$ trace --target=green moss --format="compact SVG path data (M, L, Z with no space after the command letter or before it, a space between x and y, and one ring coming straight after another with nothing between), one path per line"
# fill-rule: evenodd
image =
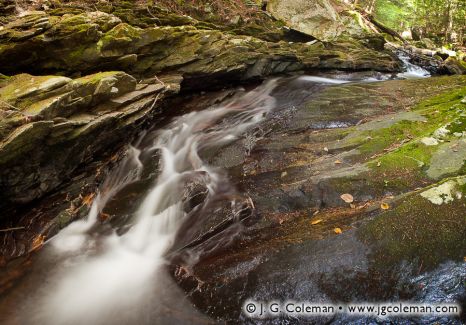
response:
M83 41L89 39L93 39L97 36L98 26L90 22L88 18L84 13L79 15L65 15L62 19L57 21L55 27L55 32L60 34L60 36L70 36L74 39L80 38Z
M427 146L414 144L413 142L418 141L420 137L430 136L435 130L444 125L449 125L450 130L457 132L464 132L464 121L465 117L461 115L463 110L458 110L456 106L466 93L466 86L464 88L443 94L424 101L417 105L413 110L419 113L426 118L426 121L411 121L403 120L394 124L387 128L362 132L357 139L368 139L359 148L362 153L371 154L377 153L393 144L401 141L403 142L409 141L398 149L385 155L385 160L395 162L405 156L409 156L428 164L427 158L430 156L431 151Z
M101 72L82 77L75 80L75 82L82 83L88 83L92 84L100 82L104 78L113 76L117 74L118 74L122 73L118 71L104 71L106 72Z
M5 87L0 88L0 99L13 105L17 105L21 108L24 107L27 102L19 103L25 100L21 97L31 97L37 95L39 87L44 83L52 79L56 78L56 76L34 76L27 74L20 74L9 78L4 86Z
M57 223L59 228L62 229L69 225L73 219L74 215L67 210L65 210L59 214L55 219Z
M11 161L15 161L25 154L40 147L41 142L49 133L54 123L50 121L42 121L28 124L16 129L9 139L4 142L0 145L0 151L3 153L0 156L0 164L4 164Z
M360 136L360 138L367 136L373 137L358 148L367 155L378 153L383 154L367 163L371 170L369 174L373 182L380 183L384 180L388 180L387 187L393 190L401 190L405 187L421 182L426 179L426 172L433 156L440 146L428 146L419 141L422 137L431 136L434 131L444 125L449 125L452 131L459 132L464 132L464 117L460 115L461 111L456 109L456 105L463 96L465 88L425 100L413 109L423 114L427 118L426 122L401 121L388 128L369 132ZM383 148L398 143L402 145L387 153L383 153ZM409 142L403 144L404 140Z
M74 61L80 61L83 56L86 49L86 46L84 45L80 45L73 50L66 56L70 59Z
M391 210L380 215L359 230L359 234L362 239L372 244L375 248L373 256L376 263L382 267L400 262L404 260L413 261L419 261L423 268L433 268L443 261L451 259L459 261L463 259L466 246L466 215L464 214L466 203L465 199L456 199L449 204L437 205L422 197L418 194L413 194Z
M450 124L447 128L450 132L452 134L457 133L461 133L466 131L466 115L462 115L457 119L450 123Z
M450 109L452 105L457 103L466 96L466 86L461 87L461 88L441 94L424 100L419 104L415 106L414 110L420 110L432 108L434 106L435 109L442 109L440 110ZM458 79L464 83L466 83L466 76L462 76Z
M376 130L365 131L360 135L368 140L360 146L359 149L362 153L367 155L377 153L382 151L387 148L391 145L401 141L405 140L414 135L418 134L420 129L424 126L422 122L403 120L387 128Z
M102 51L115 49L116 48L122 48L128 45L136 40L141 38L142 30L125 23L121 23L109 31L99 40L98 45L98 49L102 50Z
M335 180L332 186L341 190L350 190L355 187L364 192L369 192L376 196L381 196L390 193L402 193L431 181L428 172L433 158L443 145L427 146L419 140L425 137L430 137L439 128L447 125L450 131L449 137L453 140L458 139L452 133L465 131L464 114L458 102L464 97L465 87L457 89L425 100L414 107L414 113L404 113L398 116L394 114L394 120L385 118L379 121L374 121L357 128L352 128L349 135L338 143L338 148L357 148L359 153L352 158L356 161L370 160L366 163L370 170L354 176ZM395 121L400 118L415 118L419 120L403 120ZM462 170L456 170L452 175L462 174ZM351 187L351 182L358 185ZM419 117L426 119L421 121ZM318 106L322 107L322 103Z

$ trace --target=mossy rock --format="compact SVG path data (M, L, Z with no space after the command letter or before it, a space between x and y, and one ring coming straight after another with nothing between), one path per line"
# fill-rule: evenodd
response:
M391 81L369 84L352 84L327 88L307 104L307 110L300 113L296 127L317 127L324 122L355 124L365 119L368 114L377 116L377 112L383 115L365 123L344 129L337 140L326 144L330 154L338 155L334 159L344 160L353 166L333 171L321 170L322 174L314 177L317 186L324 194L323 203L328 206L337 206L345 204L339 197L342 193L352 193L355 199L359 202L405 193L418 187L423 187L446 177L461 175L466 164L466 130L464 120L464 110L466 106L462 101L466 94L463 76L409 81ZM425 94L419 93L419 84L424 84ZM387 110L395 112L387 115ZM424 98L429 93L432 97ZM430 142L430 137L436 140ZM334 165L332 160L329 164Z
M461 60L461 61L456 59L452 57L448 57L443 64L444 68L451 74L457 74L462 75L466 74L466 62Z
M415 261L424 269L432 269L447 260L463 261L466 245L466 201L466 192L463 187L466 182L464 175L456 178L444 181L403 198L393 208L377 217L359 230L360 238L374 246L373 259L380 267L397 264L406 261Z
M257 37L278 41L284 31L274 28L261 32L261 25L253 21L234 30L238 33L248 33L254 36L234 35L228 27L225 31L202 29L190 25L140 28L127 23L113 15L101 12L85 12L77 15L67 14L60 16L40 16L49 27L33 27L31 31L12 42L7 39L0 39L0 62L5 72L13 74L19 70L37 74L45 74L56 73L73 76L77 73L89 74L101 70L124 69L128 72L144 76L170 70L189 71L190 74L205 75L213 73L232 76L231 71L235 70L236 79L247 79L248 75L258 77L256 73L249 73L250 69L257 71L257 65L265 61L274 66L263 70L262 78L274 73L292 72L297 70L314 68L373 69L385 71L397 71L400 67L398 62L389 55L371 50L357 41L351 40L320 47L303 43L290 44L286 42L271 43L261 40ZM12 22L3 32L7 34L15 33L25 25L27 15L20 20ZM131 58L132 62L122 65L123 58ZM218 55L222 53L236 53L236 55ZM245 69L237 68L246 65ZM243 55L249 51L251 55Z

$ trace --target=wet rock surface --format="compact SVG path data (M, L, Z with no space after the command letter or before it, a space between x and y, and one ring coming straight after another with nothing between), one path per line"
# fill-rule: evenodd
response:
M259 80L271 75L303 71L316 68L336 68L358 70L399 71L400 62L388 52L374 50L359 41L296 43L285 41L287 32L279 35L273 42L259 38L259 31L253 35L245 31L232 31L232 25L221 29L222 24L207 27L194 18L173 14L154 8L139 8L130 14L126 5L118 2L114 8L105 8L98 4L102 11L94 11L71 4L35 11L24 11L19 15L3 15L5 22L0 29L1 101L0 141L2 176L2 206L30 202L53 190L72 175L77 166L98 157L100 152L121 141L123 135L130 135L129 129L140 130L140 125L151 120L164 104L164 98L174 93L215 88L232 83ZM176 75L176 80L165 83L163 77ZM45 150L33 150L40 146L45 146ZM270 29L274 31L280 30L276 26Z
M179 281L195 305L212 317L233 322L270 323L330 322L343 323L351 320L341 316L325 319L280 318L273 320L251 320L241 312L242 304L248 299L259 301L307 300L314 302L369 302L405 300L431 302L440 301L464 301L464 286L459 273L447 271L453 268L462 269L466 246L464 174L464 150L456 143L464 137L462 123L465 108L461 101L465 94L464 77L349 84L326 86L304 81L304 77L286 84L290 92L287 97L277 89L275 94L282 104L272 117L241 142L226 148L213 160L213 164L227 167L241 192L251 197L257 213L256 223L238 237L234 245L197 263L191 273L178 274ZM438 137L440 145L428 146L420 141L427 136ZM461 167L450 168L458 152L462 158ZM355 200L350 204L344 202L340 196L350 192ZM425 318L409 320L425 323L444 319ZM441 175L432 176L432 168L444 171ZM334 232L337 227L344 231L340 235ZM436 287L425 288L428 282Z
M1 266L21 255L1 270L0 290L2 315L12 313L10 306L15 305L16 288L23 294L47 272L40 263L43 243L73 221L87 216L98 186L132 149L122 149L122 144L132 140L140 146L138 133L144 129L154 132L172 116L222 103L245 90L233 89L211 91L236 82L253 82L278 74L328 70L320 75L281 78L274 92L278 108L241 139L214 152L202 152L212 166L223 168L238 191L225 193L225 197L236 202L216 202L200 212L207 217L183 225L176 237L176 243L168 254L171 264L167 268L184 292L177 292L168 299L170 305L185 295L204 315L184 318L183 311L156 319L174 319L191 323L346 323L353 320L339 315L330 318L251 320L240 309L247 298L263 301L292 299L319 302L369 302L404 300L432 302L465 301L464 276L465 237L465 138L466 80L464 76L423 79L380 81L397 76L379 73L400 71L400 61L383 49L384 40L364 30L352 13L326 12L330 34L306 36L283 28L277 21L272 28L236 21L223 28L217 19L170 14L153 6L130 11L132 3L97 8L59 7L12 16L11 1L0 2L0 206L5 212L0 215ZM153 162L138 181L124 189L99 212L97 228L104 233L126 234L133 224L132 215L160 170L156 153L140 158ZM184 212L191 213L205 198L209 189L191 181L181 193ZM418 323L459 323L457 319L423 318ZM461 63L448 61L450 73L463 72ZM38 271L42 274L23 282L24 274ZM313 38L334 40L326 44ZM368 70L358 74L343 71ZM322 9L331 4L321 0ZM200 89L209 93L191 94ZM381 320L363 319L369 323Z
M350 83L331 85L306 77L283 79L275 91L277 109L262 123L238 141L214 153L204 153L212 165L226 168L239 193L238 207L215 205L201 226L188 227L181 232L171 253L172 264L168 268L191 302L214 322L245 323L346 323L354 320L342 315L311 319L298 318L250 319L240 309L247 298L262 301L291 299L317 302L370 302L407 300L429 302L464 301L463 262L465 246L464 209L464 166L433 177L428 170L443 163L444 169L451 165L448 159L435 159L444 144L451 144L451 157L464 148L454 145L464 137L464 77L445 77L417 80L394 80L378 82L363 82L359 80L378 76L340 74L340 80L354 80ZM117 195L106 207L100 216L103 228L110 225L123 234L131 227L131 214L158 171L156 165L143 173L142 179ZM54 197L48 203L43 201L41 213L67 213L59 218L49 219L48 234L53 235L61 219L64 225L88 211L92 197L86 197L73 203L81 213L53 205ZM234 90L197 96L181 105L186 110L213 105L232 96ZM27 258L20 274L12 264L5 271L4 296L15 301L8 293L23 287L18 280L31 270ZM205 189L193 182L183 194L187 213L203 199ZM398 319L397 321L427 323L434 321L454 324L458 320L435 318ZM353 202L348 204L340 198L343 193L352 194ZM15 235L9 234L10 244L15 242ZM32 248L15 246L24 252ZM72 190L65 187L61 195ZM88 188L87 193L92 194L93 188ZM380 321L367 318L366 322Z
M131 5L118 2L107 8L101 2L91 9L74 4L39 7L40 11L23 11L17 15L2 11L0 34L0 126L1 207L8 210L2 215L9 230L12 221L22 219L21 205L37 200L67 184L79 174L78 170L93 162L98 162L105 152L111 155L118 151L124 141L132 138L143 126L171 114L167 99L181 91L185 94L194 90L214 89L233 83L260 80L271 75L302 71L317 68L336 68L358 70L398 71L401 67L398 59L388 52L373 50L357 39L331 43L312 42L302 44L313 37L282 28L279 22L270 23L272 18L257 17L247 22L229 25L210 20L206 21L165 11L155 7L131 9ZM289 37L301 40L296 43L286 41ZM264 25L271 34L264 35Z

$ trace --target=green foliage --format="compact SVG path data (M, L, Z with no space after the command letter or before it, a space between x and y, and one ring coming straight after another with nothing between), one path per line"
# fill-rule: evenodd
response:
M378 0L376 3L375 10L374 14L377 20L382 22L385 25L395 30L401 30L406 27L406 25L410 23L409 16L409 12L406 8L407 4L401 7L399 2L394 2L390 0Z
M366 11L374 15L377 20L388 27L400 32L411 30L415 39L430 38L440 44L454 43L456 45L463 45L466 31L466 1L462 0L359 0L353 0Z

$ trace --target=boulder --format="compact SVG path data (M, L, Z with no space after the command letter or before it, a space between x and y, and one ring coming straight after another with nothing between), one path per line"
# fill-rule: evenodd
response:
M300 0L269 0L267 6L267 10L275 17L286 22L291 27L302 32L310 35L322 41L331 41L336 39L342 35L347 35L360 37L366 34L370 33L364 25L362 18L360 14L345 7L344 3L325 0L312 1Z
M166 82L144 83L137 84L133 77L123 72L109 71L74 79L54 76L34 76L27 74L20 74L7 79L0 87L0 199L2 206L30 202L53 190L72 175L74 170L82 164L97 158L102 152L126 139L139 130L142 124L150 120L159 112L161 101L166 97L179 91L180 78L161 77L157 79Z
M443 68L447 70L449 74L457 74L459 75L466 74L466 62L455 59L457 58L450 57L448 58L447 58L443 64Z
M131 25L115 15L98 11L67 10L59 14L52 15L41 11L26 12L17 17L10 17L9 21L0 31L0 64L2 72L12 76L0 76L0 198L3 205L34 200L53 190L72 175L75 169L132 134L155 114L158 106L153 104L156 94L168 95L179 90L182 80L184 90L203 89L222 86L229 82L262 79L270 75L309 70L314 68L393 71L400 70L399 62L391 55L368 48L360 41L345 38L332 44L313 41L309 43L269 42L254 37L227 33L214 29L197 28L195 24L178 26ZM156 75L179 75L172 83L159 84L157 77L152 79L153 84L137 83L136 79L152 78Z
M137 27L124 23L115 16L100 12L89 12L78 14L66 14L62 16L48 16L42 12L32 12L24 15L6 25L0 33L0 64L4 73L14 74L20 72L42 74L46 71L56 74L73 75L84 73L88 74L103 70L123 70L134 75L143 77L166 71L173 71L188 76L210 76L218 81L221 77L239 80L254 77L264 77L276 73L292 72L314 68L359 69L372 69L384 71L395 71L399 69L398 61L389 54L372 50L355 40L342 40L333 44L323 44L318 42L314 44L281 42L273 43L248 36L241 36L214 30L199 29L193 26ZM257 64L266 66L257 75Z

